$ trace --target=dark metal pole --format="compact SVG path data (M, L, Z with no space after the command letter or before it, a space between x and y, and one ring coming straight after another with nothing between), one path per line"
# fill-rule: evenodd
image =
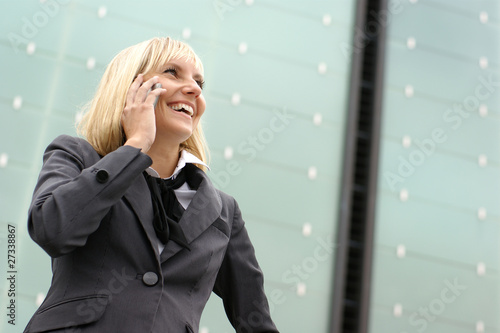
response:
M334 292L330 325L330 333L366 333L368 330L374 231L380 137L380 125L382 105L386 27L385 22L376 21L384 11L387 15L387 0L358 0L356 15L351 70L350 93L346 128L341 199L337 237L337 248L335 265ZM369 30L377 24L377 31Z
M364 333L368 332L369 316L371 293L372 270L373 256L375 220L378 172L381 133L381 120L382 116L385 61L385 54L387 29L387 25L381 25L377 43L376 56L376 69L374 85L373 116L370 157L369 190L367 204L367 217L365 233L365 249L363 259L363 268L362 289L361 293L363 297L360 310L360 333ZM379 0L379 11L383 10L387 11L387 0Z
M351 77L349 90L350 92L347 117L343 164L343 174L341 187L340 202L337 236L337 247L334 269L333 298L330 326L330 333L341 333L344 313L344 291L346 282L349 240L351 204L351 196L353 185L353 178L355 158L358 115L357 111L360 92L359 88L361 84L364 51L358 52L357 43L363 40L362 36L358 36L359 29L354 29L352 45L351 72ZM357 0L355 22L355 26L361 29L365 26L366 8L367 0Z

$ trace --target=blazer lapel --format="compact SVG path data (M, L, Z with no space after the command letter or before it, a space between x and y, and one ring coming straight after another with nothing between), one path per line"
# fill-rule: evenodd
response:
M151 194L145 179L142 175L137 177L133 184L128 189L124 196L125 199L130 205L144 229L156 256L159 262L158 245L158 240L153 225L153 211L152 207Z
M197 168L196 172L200 174L203 178L194 197L179 221L179 223L186 237L187 243L191 243L212 224L219 218L222 208L222 200L206 174L201 170ZM160 259L162 263L184 248L173 241L169 241L161 254Z

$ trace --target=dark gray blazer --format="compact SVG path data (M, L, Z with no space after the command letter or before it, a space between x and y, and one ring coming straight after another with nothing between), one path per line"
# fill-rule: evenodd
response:
M198 171L203 179L196 194L179 222L190 245L190 252L170 240L160 255L157 249L157 239L152 224L153 216L151 196L142 172L153 163L149 156L130 146L123 146L102 158L85 140L68 136L60 136L49 145L44 155L44 162L34 193L28 217L28 229L31 236L52 258L53 279L45 300L26 327L25 332L147 332L180 333L198 332L200 316L212 290L222 298L228 318L237 332L278 332L270 317L268 303L263 291L263 278L237 204L233 198L216 189L202 170Z

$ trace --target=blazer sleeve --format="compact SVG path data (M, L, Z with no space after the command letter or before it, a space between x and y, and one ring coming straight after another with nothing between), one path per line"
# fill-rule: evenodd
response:
M234 212L233 225L230 239L226 253L218 274L214 287L214 291L218 296L222 298L226 314L236 332L241 333L245 332L262 333L279 333L274 324L271 318L268 302L264 290L263 283L264 281L262 272L257 262L254 249L245 227L240 210L236 201L234 201Z
M100 159L95 151L85 140L68 136L59 136L47 148L44 155L42 168L34 192L28 215L28 231L33 240L39 245L52 257L57 257L68 253L78 247L85 245L88 236L98 229L101 221L113 205L119 201L130 185L153 161L145 154L141 153L139 149L129 146L123 146ZM94 156L92 166L85 158L90 156Z

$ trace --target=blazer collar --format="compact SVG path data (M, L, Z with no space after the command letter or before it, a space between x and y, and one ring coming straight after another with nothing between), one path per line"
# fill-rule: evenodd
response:
M200 178L200 183L196 193L191 202L180 219L179 223L186 237L188 244L193 242L197 238L219 218L222 208L222 201L219 194L206 174L201 169L194 167L194 172L196 172L196 176ZM184 248L171 240L166 245L160 257L162 263Z
M188 243L191 243L212 224L219 218L222 208L222 201L219 194L206 174L201 169L194 167L194 171L200 179L200 183L198 189L191 202L183 214L179 222ZM125 197L136 214L148 237L156 255L158 256L158 239L156 235L152 224L153 220L151 196L145 178L141 176L136 178L133 184L125 194ZM169 241L159 257L162 263L184 248L172 241Z

